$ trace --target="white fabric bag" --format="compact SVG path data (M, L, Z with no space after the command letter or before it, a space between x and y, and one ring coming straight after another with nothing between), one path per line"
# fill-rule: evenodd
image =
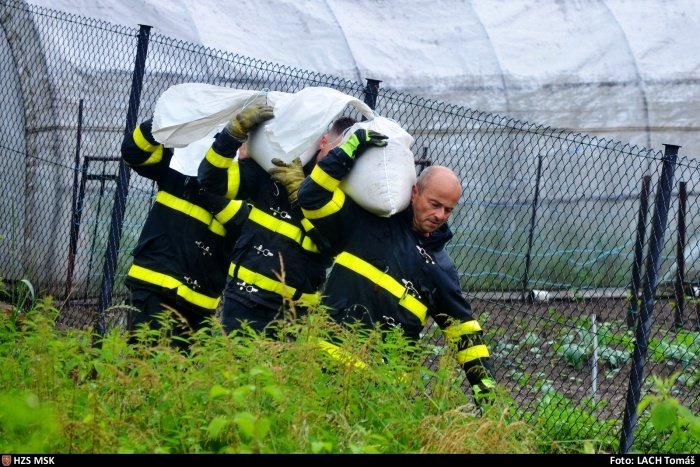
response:
M276 117L255 128L248 137L247 148L251 157L266 170L273 167L271 161L274 157L290 163L295 157L300 157L304 164L310 161L316 150L321 136L348 105L353 106L368 119L373 117L373 112L363 101L333 89L324 87L309 87L295 93L254 91L237 89L200 83L185 83L172 86L161 95L156 104L153 121L153 136L160 144L175 149L171 167L189 175L196 175L197 169L216 133L222 130L231 119L244 108L252 103L272 105Z
M368 149L356 160L352 169L346 178L340 183L340 189L366 210L383 217L389 217L405 209L410 203L412 186L416 183L416 174L414 156L410 149L414 139L394 121L387 118L377 116L373 120L357 123L347 130L344 141L356 130L362 128L376 131L388 136L387 145L383 147L373 147Z
M308 87L295 93L276 96L270 101L273 106L275 117L256 128L250 133L247 145L248 152L254 160L267 171L274 167L271 160L277 158L290 163L295 157L299 157L304 165L310 161L316 152L322 135L327 131L329 126L343 111L348 105L354 107L367 118L373 118L374 114L370 107L358 99L333 89L325 87Z

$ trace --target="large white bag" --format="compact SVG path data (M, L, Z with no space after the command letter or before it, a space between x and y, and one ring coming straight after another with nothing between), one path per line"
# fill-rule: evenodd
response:
M328 130L329 126L343 111L348 106L352 106L367 118L373 118L374 114L368 105L356 98L327 87L308 87L295 93L277 96L271 100L274 110L275 118L258 127L250 133L247 145L248 153L267 171L274 167L270 160L277 158L290 163L295 157L299 157L304 165L310 161L316 152L322 135Z
M414 139L394 121L383 117L376 116L373 120L357 123L347 130L344 140L348 138L355 130L362 128L377 131L389 137L386 147L376 147L368 149L362 156L358 158L349 174L340 184L340 188L357 203L365 209L380 216L388 217L408 207L411 197L411 189L416 181L416 173L413 153L410 149Z
M161 95L156 104L153 122L153 136L159 143L175 149L171 167L190 175L195 175L199 164L213 140L214 135L223 129L236 114L252 103L272 105L276 117L252 131L247 142L248 152L266 171L273 167L271 160L275 157L288 162L299 156L304 164L310 161L317 149L320 138L330 125L349 104L368 118L373 118L373 111L363 102L356 98L327 87L309 87L295 93L243 90L200 83L185 83L172 86Z

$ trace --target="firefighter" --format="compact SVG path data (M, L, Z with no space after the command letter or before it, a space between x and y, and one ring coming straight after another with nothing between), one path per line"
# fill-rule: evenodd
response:
M157 183L157 192L133 255L133 262L127 274L125 282L130 291L130 303L137 310L131 314L129 328L133 329L141 323L146 323L153 329L160 329L160 323L155 317L166 306L176 310L185 321L174 328L174 335L184 336L192 330L201 328L206 318L214 314L220 302L221 293L225 285L228 264L232 248L249 213L249 208L245 203L210 194L200 187L196 177L187 176L169 167L174 151L157 143L152 134L152 118L137 126L135 130L124 138L121 150L123 161L138 174ZM186 347L179 339L178 345Z
M370 130L360 129L318 163L309 177L299 184L298 166L290 164L275 175L291 192L298 188L298 200L304 214L327 240L337 255L323 291L324 301L333 320L342 324L358 322L368 328L400 328L407 337L417 341L430 316L445 333L446 340L457 347L457 358L465 372L478 401L491 396L495 383L488 349L484 343L482 329L473 316L471 305L462 293L455 264L443 248L452 235L447 222L461 195L461 182L451 170L443 166L430 166L423 171L412 188L410 207L391 217L380 217L363 209L339 189L339 184L352 168L354 163L368 148L386 146L386 136Z
M240 112L216 137L199 168L199 182L210 192L232 199L247 200L251 205L251 212L233 251L228 280L224 293L222 324L227 333L239 329L246 323L253 329L270 337L277 337L280 323L305 313L308 306L319 301L318 290L325 278L331 259L323 251L312 225L304 219L300 209L289 198L286 191L251 157L234 160L236 149L247 140L251 122L262 122L274 117L272 108L264 105L252 104ZM356 122L350 117L340 117L321 138L318 151L307 165L299 170L309 173L318 159L324 157L342 138L342 132Z

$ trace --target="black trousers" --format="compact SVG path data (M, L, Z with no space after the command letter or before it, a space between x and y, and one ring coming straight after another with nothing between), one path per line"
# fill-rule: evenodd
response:
M240 296L225 295L222 317L222 325L226 333L230 333L235 330L241 329L244 322L257 332L271 338L278 338L280 329L284 327L284 312L280 309L267 306ZM297 316L304 314L307 309L296 306Z
M164 312L164 305L178 311L176 312L184 318L185 322L184 324L176 317L177 323L173 328L173 335L184 337L188 336L192 332L197 330L203 327L205 319L209 316L190 309L185 306L178 304L173 300L149 289L143 289L135 288L131 289L130 302L131 306L137 309L130 312L129 329L133 330L140 324L145 323L152 329L157 330L162 327L156 316Z

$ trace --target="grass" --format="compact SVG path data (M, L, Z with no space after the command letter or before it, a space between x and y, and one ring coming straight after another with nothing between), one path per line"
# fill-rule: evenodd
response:
M58 330L54 323L59 313L49 298L37 299L29 310L0 312L0 451L16 453L496 453L550 453L615 452L620 422L601 420L589 404L574 401L537 385L537 376L522 384L541 394L534 409L525 413L500 387L495 402L482 413L462 387L464 378L451 350L437 352L431 343L409 344L400 332L385 334L336 327L323 312L315 311L296 324L287 324L279 340L265 339L247 329L227 337L215 319L189 339L189 351L185 354L174 345L170 335L176 318L170 313L163 314L161 330L138 329L130 343L128 334L116 327L102 337L83 329ZM697 421L667 390L645 401L638 432L642 441L634 450L646 452L694 452L700 444ZM331 333L343 349L367 363L364 370L335 359L318 348L318 339L329 339Z
M534 452L535 429L518 420L512 407L498 401L482 415L460 386L461 377L453 356L447 352L433 371L421 366L421 353L430 351L417 346L407 353L407 344L399 333L390 334L383 343L376 331L361 337L357 332L336 328L320 313L312 313L302 324L286 327L287 338L272 340L245 333L225 336L216 322L192 336L188 356L173 347L168 331L175 319L165 314L163 331L138 330L132 345L123 331L114 328L100 340L88 330L58 331L53 324L58 313L49 300L41 300L19 320L3 314L0 323L0 358L3 369L0 396L0 451L18 453L413 453ZM360 370L342 363L319 350L316 341L327 336L332 329L342 347L368 363L368 369Z

